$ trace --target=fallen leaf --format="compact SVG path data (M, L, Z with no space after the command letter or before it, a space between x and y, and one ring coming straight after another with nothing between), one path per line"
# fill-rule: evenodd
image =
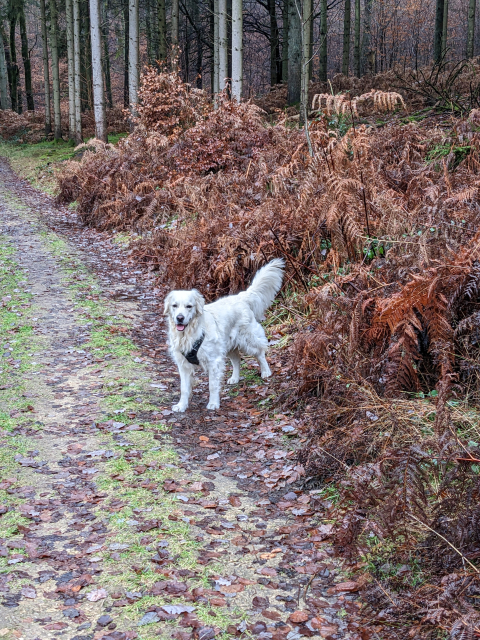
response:
M293 623L297 623L306 622L309 618L309 613L305 611L299 610L298 610L294 612L289 616L288 620Z
M25 598L34 599L38 596L37 595L35 588L32 586L25 586L21 589L21 593Z
M92 602L96 602L107 597L107 591L103 588L99 588L101 589L97 589L90 592L86 595L87 599Z

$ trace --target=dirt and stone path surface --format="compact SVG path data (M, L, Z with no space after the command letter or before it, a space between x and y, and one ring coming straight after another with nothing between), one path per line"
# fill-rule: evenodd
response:
M322 520L322 506L329 507L324 492L306 489L295 451L298 444L295 421L271 408L274 386L262 382L253 363L246 363L240 385L225 392L220 412L205 412L207 381L200 375L192 410L183 417L170 412L178 391L178 376L167 355L161 308L162 291L155 287L155 276L130 261L124 238L80 228L73 213L54 207L52 200L18 179L4 162L0 165L0 639L41 640L60 637L70 640L148 638L202 639L239 637L290 640L301 638L369 638L369 632L358 623L357 584L348 579L348 568L335 559L328 540L331 524ZM281 355L271 348L274 370L280 375Z

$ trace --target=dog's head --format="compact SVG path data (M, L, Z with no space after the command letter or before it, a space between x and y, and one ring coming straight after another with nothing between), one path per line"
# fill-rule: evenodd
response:
M170 292L165 300L164 313L168 316L170 320L176 327L177 331L183 332L190 323L203 314L205 301L202 295L195 289L188 291L179 290Z

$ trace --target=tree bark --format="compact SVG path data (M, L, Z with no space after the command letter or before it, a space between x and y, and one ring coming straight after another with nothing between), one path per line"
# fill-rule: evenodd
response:
M113 100L111 78L109 46L109 31L108 24L109 26L108 9L108 0L104 0L102 4L102 21L101 25L103 46L104 54L102 62L103 64L103 69L105 80L105 85L108 108L113 108Z
M319 71L319 78L321 82L327 82L327 66L328 62L327 37L328 32L327 15L327 0L321 0L320 5L320 51L319 60L320 64Z
M0 30L0 108L3 110L8 109L8 81L7 68L5 54L5 50L3 40L3 36Z
M282 83L287 84L288 80L288 53L289 31L289 10L290 0L283 0L282 11Z
M129 5L129 97L130 107L133 113L135 109L134 105L138 102L139 74L139 27L138 23L139 11L139 4L138 0L130 0Z
M158 0L158 61L165 61L167 56L166 24L166 13L165 0Z
M289 106L300 102L301 87L302 51L302 27L298 4L299 0L290 0L289 7L289 28L288 51L288 80L287 99Z
M107 142L104 87L102 68L102 50L100 20L101 20L100 7L100 0L90 0L90 28L91 38L92 60L93 94L95 122L95 137L101 140Z
M311 31L310 27L312 19L312 0L303 0L302 23L302 55L301 78L301 94L300 119L305 123L307 122L308 104L309 67L310 65L310 43Z
M179 44L179 0L172 0L171 19L171 33L172 55L172 65L175 70L178 70Z
M214 48L214 73L213 90L215 96L220 90L219 69L219 0L213 0L214 22L213 49Z
M372 65L372 53L370 49L371 45L371 28L372 10L373 0L365 0L364 13L364 24L362 44L361 65L363 74L373 72Z
M276 12L276 4L275 0L268 0L268 7L270 23L270 83L272 86L278 83L279 49L279 33Z
M355 0L354 28L354 75L359 78L361 74L360 41L361 12L360 0Z
M21 40L21 47L25 78L25 86L27 105L27 110L34 111L34 102L32 86L32 79L30 55L29 51L25 13L24 0L19 1L19 21Z
M226 0L218 0L219 14L219 72L219 91L222 91L225 87L225 83L228 76L228 44L227 21L227 4Z
M66 16L66 25L67 47L68 77L69 112L69 140L75 140L76 131L75 114L75 85L74 62L73 24L73 11L72 0L65 0Z
M83 141L81 115L81 63L80 36L81 26L79 0L73 0L73 32L74 54L74 59L75 91L74 95L75 111L75 140L76 144L81 144Z
M344 76L349 76L350 45L351 17L351 0L345 0L344 19L343 42L342 72Z
M240 102L242 97L243 81L243 0L233 0L232 3L232 98Z
M48 45L47 30L46 17L45 0L40 0L40 13L41 27L42 49L44 80L45 117L45 135L47 136L52 132L51 119L50 90L49 56L48 53Z
M446 54L447 49L448 35L448 22L449 4L449 0L444 0L443 22L442 25L442 57Z
M442 54L442 39L443 33L444 11L444 0L436 0L435 24L434 29L434 59L435 63L441 62Z
M476 0L469 0L468 15L467 36L467 40L466 57L470 58L474 57L474 46L475 24Z
M10 2L9 7L9 21L10 31L9 35L10 65L10 72L9 76L10 84L10 90L12 110L21 113L22 111L22 106L19 94L19 70L16 58L16 49L15 34L17 19L17 9L13 2Z
M50 37L51 47L52 69L53 91L54 117L54 136L55 140L60 140L62 137L61 118L60 99L59 55L58 54L58 34L57 11L56 0L49 0L50 10Z
M124 0L123 8L124 26L124 95L124 108L129 108L129 7L128 0Z

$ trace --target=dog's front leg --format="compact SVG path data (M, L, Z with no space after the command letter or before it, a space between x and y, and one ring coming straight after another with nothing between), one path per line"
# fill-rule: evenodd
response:
M188 406L193 390L193 385L194 367L190 364L181 356L185 362L177 361L181 382L181 392L180 401L172 407L173 411L180 412L185 412Z
M224 367L224 362L220 359L216 359L211 364L208 370L209 378L209 402L207 406L207 410L217 410L220 406L220 392Z

